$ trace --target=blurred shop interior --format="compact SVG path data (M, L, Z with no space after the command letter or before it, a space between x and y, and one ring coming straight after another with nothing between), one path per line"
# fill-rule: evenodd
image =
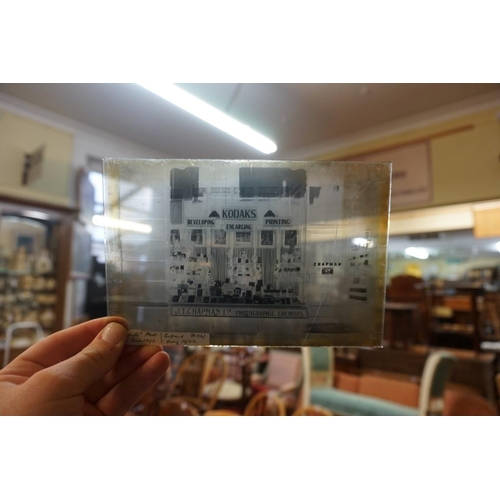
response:
M102 158L173 158L392 161L393 169L383 348L168 348L172 364L164 379L130 411L130 415L499 415L500 403L500 84L178 84L186 91L274 140L278 150L265 154L215 128L137 84L0 84L0 354L4 365L36 341L60 329L107 314L104 229L100 222L104 209Z

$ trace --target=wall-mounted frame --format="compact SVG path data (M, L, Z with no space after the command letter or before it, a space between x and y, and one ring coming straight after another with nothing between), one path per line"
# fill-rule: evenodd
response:
M212 246L217 247L226 247L228 244L229 232L223 229L213 229L212 232Z
M284 247L290 247L292 248L298 245L299 239L299 231L295 229L286 229L284 230L283 231L283 238L282 242Z
M276 232L275 230L271 230L265 229L266 230L261 230L259 234L259 247L264 248L274 248L276 244Z
M205 237L203 229L191 229L190 240L195 246L205 246Z
M252 239L252 231L238 231L238 230L234 232L234 246L237 247L252 247L253 244Z
M181 241L180 229L171 229L170 232L170 244L173 245L179 245Z

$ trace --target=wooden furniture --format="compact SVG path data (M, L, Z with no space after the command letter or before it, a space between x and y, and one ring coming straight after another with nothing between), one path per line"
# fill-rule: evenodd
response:
M444 395L445 387L456 361L456 357L445 351L437 351L430 354L426 359L420 384L418 407L395 403L382 398L368 396L355 392L342 390L335 387L315 387L310 390L310 399L312 404L323 406L335 413L341 415L369 415L392 416L442 415L444 408Z
M158 416L199 416L199 412L195 406L187 401L181 398L173 398L169 399L160 401L158 407Z
M215 409L213 410L209 410L204 413L203 416L240 416L242 415L234 411L222 409Z
M482 336L479 298L485 296L485 290L482 284L442 281L438 281L423 285L427 298L428 320L427 334L429 345L457 348L471 348L476 352L480 352Z
M426 295L422 288L423 280L414 276L405 274L392 277L386 289L385 325L384 340L386 340L388 346L395 347L401 344L405 349L409 344L418 343L426 340L425 333L425 326L427 322L427 312Z
M248 402L252 394L250 382L254 361L253 356L253 352L250 348L244 347L229 347L221 350L225 358L228 365L228 375L226 379L223 383L217 398L217 404L221 405L234 407L242 411Z
M388 301L395 302L406 302L419 303L423 301L424 295L418 285L423 283L423 279L410 275L399 275L392 277L386 290L386 297Z
M227 377L228 369L227 363L222 352L213 351L209 348L205 348L188 356L181 364L171 385L168 392L168 398L172 397L179 396L194 405L200 413L213 409L217 401L218 396L223 384Z
M421 313L419 303L385 302L385 309L384 338L384 345L391 347L396 347L400 346L404 348L408 348L408 346L417 342L418 329L421 323Z
M496 291L489 291L487 290L484 296L483 314L481 319L482 329L484 333L484 339L497 342L500 341L500 292Z
M393 349L358 349L355 365L349 368L352 374L378 373L386 373L408 377L413 377L417 382L420 378L427 358L430 353L437 349L424 346L414 346L407 350ZM480 394L493 404L497 405L497 394L494 379L497 368L499 355L495 353L480 353L459 349L446 349L456 357L456 365L450 376L450 383L466 387ZM340 364L336 358L336 366Z
M297 405L300 393L302 382L302 354L300 349L291 350L277 349L270 349L268 353L268 361L263 374L252 374L251 385L254 393L262 391L274 391L278 393L285 402L286 409L293 411Z
M326 408L322 407L318 405L310 405L305 407L300 407L296 409L292 416L333 416L332 412Z
M253 396L246 407L243 414L245 416L286 416L286 410L284 401L278 393L274 391L262 391Z
M0 230L4 241L10 241L13 248L6 248L11 253L21 246L37 246L40 241L42 251L47 249L52 256L52 270L38 268L28 263L24 270L13 269L0 259L0 295L10 295L9 300L0 301L0 337L5 331L10 323L25 321L35 321L41 324L46 334L61 330L64 326L64 318L68 303L71 299L67 292L67 285L71 277L72 236L73 225L78 209L59 206L32 200L26 202L0 194ZM45 239L40 240L32 235L23 241L22 233L16 230L13 223L14 219L20 224L36 224L45 231ZM9 218L12 223L9 230L5 223Z

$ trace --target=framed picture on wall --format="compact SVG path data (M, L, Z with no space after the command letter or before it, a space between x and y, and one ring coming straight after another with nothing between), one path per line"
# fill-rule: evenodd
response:
M191 237L190 239L192 243L196 246L203 246L204 244L204 237L203 230L201 229L192 229L191 232Z
M274 230L262 230L261 229L260 234L259 246L263 248L273 248L275 245L275 239L276 239Z
M218 247L226 247L227 245L228 234L226 230L218 229L214 229L212 232L212 242L213 246Z
M180 229L171 229L170 232L170 244L174 245L176 244L180 244Z
M292 248L298 245L298 230L284 230L283 235L283 246Z
M235 231L235 246L238 247L248 247L252 246L252 232L250 231Z

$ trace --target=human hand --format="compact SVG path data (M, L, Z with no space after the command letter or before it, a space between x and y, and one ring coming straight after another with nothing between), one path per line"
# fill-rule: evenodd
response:
M53 334L30 347L0 371L0 415L123 415L158 381L168 368L170 363L169 357L160 346L124 346L127 334L126 322L120 317L106 317L89 321Z

